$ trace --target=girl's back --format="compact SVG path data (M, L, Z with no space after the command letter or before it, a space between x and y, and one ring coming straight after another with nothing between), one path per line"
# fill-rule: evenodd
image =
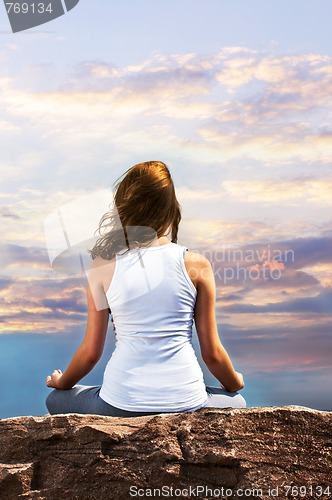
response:
M196 290L188 275L184 262L186 248L172 243L141 248L135 248L124 254L117 256L111 283L106 292L108 303L111 308L117 341L115 350L107 366L100 395L107 402L121 409L143 411L179 411L195 409L205 404L207 399L203 376L192 346L192 336L193 314L196 297Z

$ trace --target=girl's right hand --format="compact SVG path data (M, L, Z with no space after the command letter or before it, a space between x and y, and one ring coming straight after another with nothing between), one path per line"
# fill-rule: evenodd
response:
M237 375L238 382L238 386L235 390L229 391L222 383L220 384L221 388L226 390L229 392L236 392L244 388L244 379L242 373L235 371L236 377Z

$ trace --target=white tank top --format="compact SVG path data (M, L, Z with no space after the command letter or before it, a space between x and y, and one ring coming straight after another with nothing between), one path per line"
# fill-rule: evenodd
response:
M148 412L187 411L199 408L207 403L207 395L202 373L192 345L193 312L196 298L196 290L186 271L184 260L186 248L173 243L137 249L133 249L122 255L117 255L114 273L111 284L106 294L112 314L116 338L116 346L105 370L100 396L107 403L124 410Z

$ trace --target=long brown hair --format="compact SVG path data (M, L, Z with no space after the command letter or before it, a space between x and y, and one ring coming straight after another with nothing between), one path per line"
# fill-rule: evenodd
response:
M116 183L114 199L115 210L106 213L102 218L99 225L99 232L102 236L97 241L94 247L90 252L93 259L99 256L108 260L112 259L116 253L135 246L147 245L156 237L162 237L168 229L171 235L171 241L177 243L178 228L181 218L181 209L175 193L174 185L168 168L162 161L149 161L137 164L126 171L122 179Z

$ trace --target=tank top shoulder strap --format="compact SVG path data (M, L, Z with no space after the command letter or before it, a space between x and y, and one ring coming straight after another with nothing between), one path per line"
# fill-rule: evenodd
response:
M187 250L188 252L188 247L180 245L176 245L178 249L178 253L180 265L182 270L182 273L189 286L190 292L196 296L197 292L197 291L187 271L185 264L185 257Z

